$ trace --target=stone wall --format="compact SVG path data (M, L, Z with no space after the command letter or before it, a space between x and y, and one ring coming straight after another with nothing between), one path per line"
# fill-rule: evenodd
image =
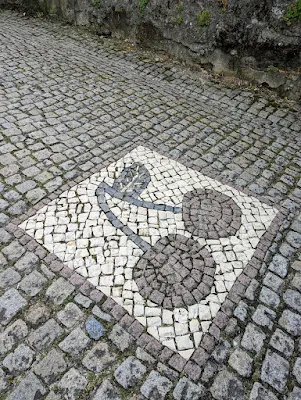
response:
M166 51L177 58L188 62L201 64L216 73L234 74L278 90L283 96L298 99L301 93L301 73L299 69L301 64L301 23L295 22L289 25L283 19L289 6L295 0L184 0L180 1L170 0L22 0L24 6L31 11L38 9L44 13L59 17L73 24L92 28L99 34L124 38L130 38L144 46ZM10 0L0 0L5 2Z

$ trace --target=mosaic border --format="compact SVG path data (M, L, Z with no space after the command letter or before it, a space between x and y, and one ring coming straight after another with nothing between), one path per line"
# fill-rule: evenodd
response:
M7 230L15 236L28 250L33 252L48 265L52 271L69 280L80 292L99 304L105 312L110 312L113 318L136 339L136 343L162 362L167 363L178 372L182 372L194 381L198 380L205 365L219 340L222 331L227 325L233 314L234 309L242 298L248 285L257 275L268 250L289 213L289 210L275 204L264 196L255 195L257 199L276 208L278 212L267 232L262 236L252 257L234 284L217 314L214 318L208 332L204 334L198 347L191 356L189 360L184 359L180 354L164 346L156 339L147 333L145 327L133 317L129 315L125 309L92 285L87 279L69 268L54 254L49 252L34 239L17 226L33 215L44 206L75 185L119 159L139 145L134 142L131 146L126 145L116 151L100 165L92 168L66 183L30 208L23 216L13 219L7 226ZM247 189L239 187L226 179L221 179L218 173L205 172L207 176L240 191L248 196L254 196L253 192ZM181 156L176 157L168 154L168 157L181 163L187 167L202 173L202 168ZM167 154L150 143L139 143L163 156Z

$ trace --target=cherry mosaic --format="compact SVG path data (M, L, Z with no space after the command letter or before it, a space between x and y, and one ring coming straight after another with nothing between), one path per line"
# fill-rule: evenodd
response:
M209 327L233 285L252 257L261 238L267 231L279 210L257 199L144 147L139 146L122 158L63 193L21 224L20 227L73 270L78 272L104 293L113 299L142 324L150 334L163 344L177 352L187 360L191 356Z

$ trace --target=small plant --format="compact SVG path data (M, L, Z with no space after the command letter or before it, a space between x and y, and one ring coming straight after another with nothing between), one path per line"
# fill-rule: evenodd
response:
M175 20L175 23L179 25L182 24L184 19L182 14L181 14L177 16Z
M220 4L220 7L221 5L223 11L226 11L228 6L228 0L218 0Z
M300 23L301 23L301 0L297 0L289 6L283 19L287 24L287 25L291 25L293 22Z
M177 10L178 14L174 21L175 23L179 25L183 23L184 19L183 14L184 7L183 3L179 3L177 7Z
M211 15L209 10L205 10L201 13L199 13L196 15L198 20L198 25L202 27L207 26L210 24L211 19Z
M140 0L138 4L139 9L140 11L140 15L143 16L145 12L147 5L149 1L150 0Z
M183 3L179 3L177 7L178 12L181 13L183 12L184 8L184 7Z
M101 1L99 0L93 0L92 3L93 7L96 9L100 9L101 7Z

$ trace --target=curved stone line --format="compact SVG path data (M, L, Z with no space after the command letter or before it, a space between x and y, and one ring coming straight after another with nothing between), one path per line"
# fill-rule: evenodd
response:
M121 193L117 191L106 183L102 182L98 187L96 191L96 195L98 200L98 204L109 220L113 226L119 229L132 241L138 246L141 250L146 251L152 247L152 246L135 233L127 226L120 221L111 210L107 202L105 195L106 193L121 200L125 201L133 205L140 207L144 207L149 209L153 209L166 211L170 211L176 213L182 212L182 208L178 207L174 207L166 205L159 205L149 202L142 201L134 198L130 196L125 196Z

